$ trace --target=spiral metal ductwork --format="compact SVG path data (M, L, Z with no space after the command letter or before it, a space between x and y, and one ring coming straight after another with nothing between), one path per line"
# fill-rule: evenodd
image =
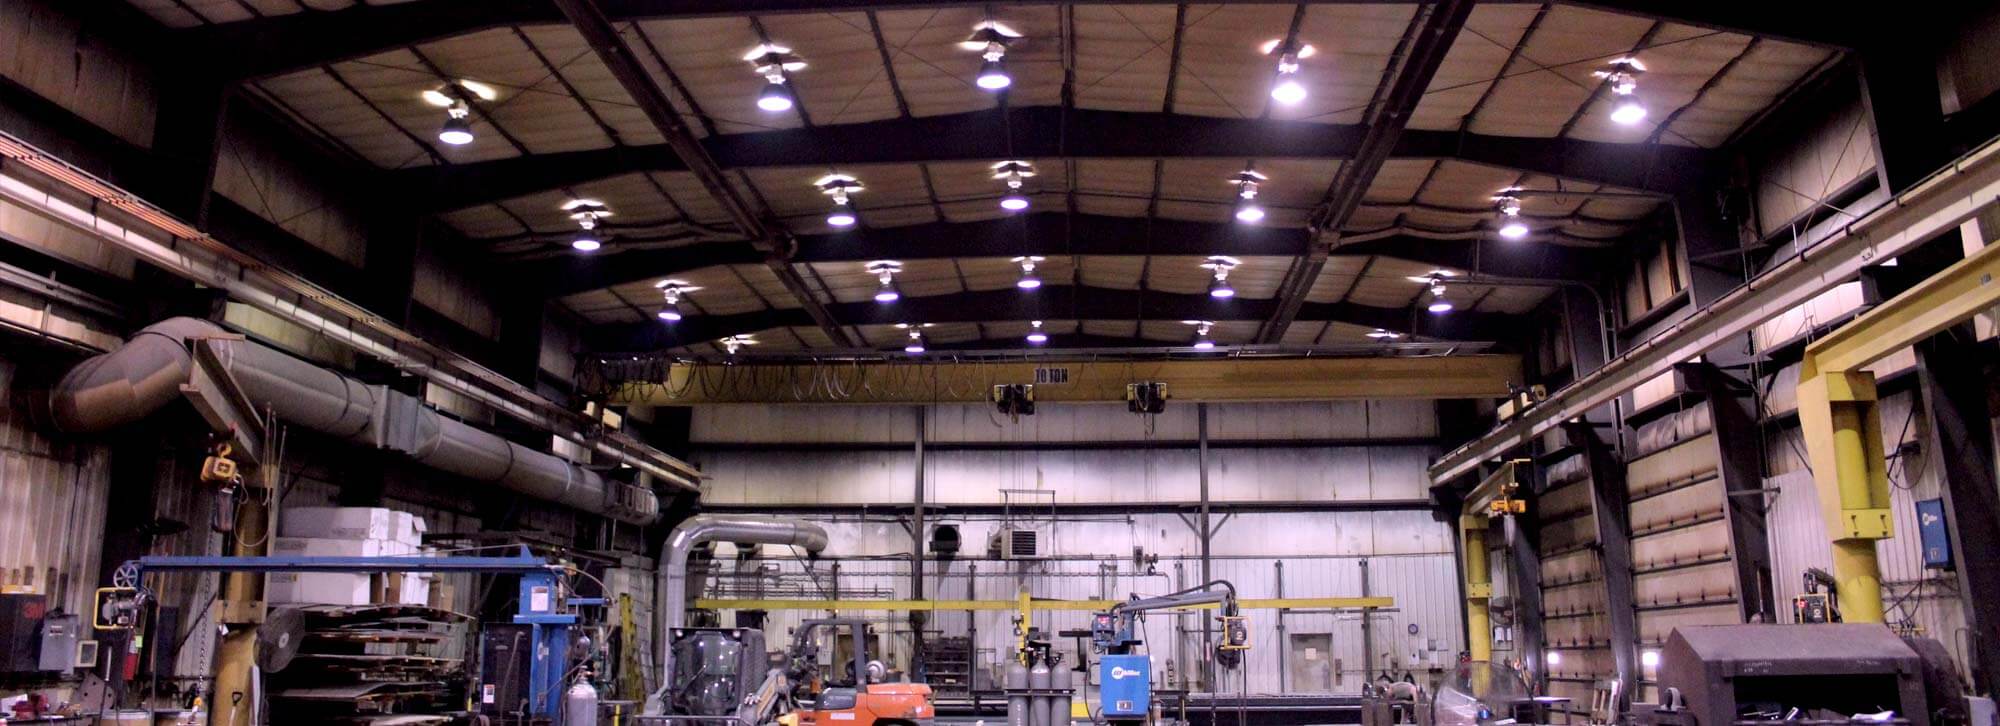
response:
M660 519L658 497L649 489L606 479L561 457L530 449L437 413L412 396L360 382L264 345L238 339L227 342L223 358L227 371L253 403L287 422L372 447L394 450L425 466L477 481L490 482L530 496L633 524L650 524ZM188 380L192 363L189 340L235 337L220 327L205 320L181 317L161 321L138 332L122 349L85 360L61 379L50 401L56 427L71 433L101 432L138 422L181 397L180 385Z

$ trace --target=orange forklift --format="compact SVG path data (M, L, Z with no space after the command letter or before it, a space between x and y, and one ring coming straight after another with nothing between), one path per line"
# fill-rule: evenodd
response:
M785 726L930 726L935 716L927 684L879 682L887 676L882 664L869 658L868 644L872 639L868 622L858 619L835 618L806 620L796 629L787 656L787 675L793 687L792 695L797 708L777 720ZM822 670L820 663L822 639L834 654L829 668Z

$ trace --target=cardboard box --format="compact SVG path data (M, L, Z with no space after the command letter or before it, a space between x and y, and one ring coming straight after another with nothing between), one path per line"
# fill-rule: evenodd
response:
M396 512L383 508L343 507L297 507L286 509L283 516L283 536L359 540L367 539L384 540L393 539Z
M398 544L384 540L301 537L277 537L270 548L273 555L325 557L374 557L391 556L391 550Z
M290 537L301 537L360 540L366 539L402 542L414 546L420 545L423 533L428 530L423 518L410 513L375 507L297 507L285 509L282 535Z
M274 573L268 576L265 598L267 602L278 604L307 604L362 605L371 603L374 593L370 575L363 573Z
M430 596L432 575L427 573L401 573L401 586L398 593L398 603L402 604L423 606L430 603Z

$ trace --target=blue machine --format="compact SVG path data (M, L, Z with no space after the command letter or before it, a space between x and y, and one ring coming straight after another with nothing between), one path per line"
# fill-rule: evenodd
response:
M1241 651L1247 648L1247 630L1238 614L1233 586L1223 580L1199 587L1153 598L1134 598L1093 616L1090 631L1093 649L1104 654L1099 661L1100 715L1106 721L1131 723L1146 720L1151 708L1151 656L1135 652L1142 643L1136 628L1137 616L1148 611L1211 605L1218 606L1222 615L1224 637L1213 657L1224 667L1235 668L1241 661Z
M1919 539L1922 549L1923 566L1928 569L1951 569L1953 565L1953 555L1943 499L1932 498L1915 502Z
M560 703L567 686L564 680L570 658L569 647L573 639L569 629L581 623L577 608L604 605L603 598L565 597L553 572L544 570L520 575L518 608L512 622L531 626L530 690L533 695L530 708L535 716L560 713Z
M1144 719L1150 711L1151 657L1143 654L1104 655L1099 663L1101 716L1106 719Z
M580 625L580 607L604 605L603 598L572 597L562 588L558 577L565 567L535 556L523 545L515 555L499 557L473 556L417 557L322 557L288 556L256 557L214 556L149 556L126 562L113 574L115 589L99 590L100 598L129 598L122 602L99 602L99 613L134 610L138 602L150 597L141 587L143 573L150 571L254 572L259 573L294 572L298 573L411 572L465 573L519 575L519 606L513 622L530 626L532 651L529 682L534 697L530 702L531 715L545 717L559 713L570 659L569 647L573 639L570 629Z

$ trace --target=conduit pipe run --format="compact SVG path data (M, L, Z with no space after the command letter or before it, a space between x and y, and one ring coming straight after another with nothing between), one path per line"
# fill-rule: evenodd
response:
M811 553L821 552L828 545L828 535L820 525L801 520L763 517L696 515L678 526L670 535L656 575L656 628L653 638L661 682L646 706L649 713L660 713L664 707L666 691L672 684L671 631L686 624L688 562L693 550L702 543L720 541L743 543L788 545L802 548Z
M610 480L564 459L524 447L435 412L416 398L376 385L368 385L261 344L238 339L229 341L223 359L227 370L254 405L267 406L283 421L361 444L396 451L428 467L474 480L494 483L526 495L633 524L647 525L660 519L658 498L650 489ZM64 376L50 400L56 427L71 433L101 432L136 423L181 397L179 385L188 380L192 361L188 345L191 339L235 337L221 327L203 320L180 316L143 328L121 349L88 359Z

